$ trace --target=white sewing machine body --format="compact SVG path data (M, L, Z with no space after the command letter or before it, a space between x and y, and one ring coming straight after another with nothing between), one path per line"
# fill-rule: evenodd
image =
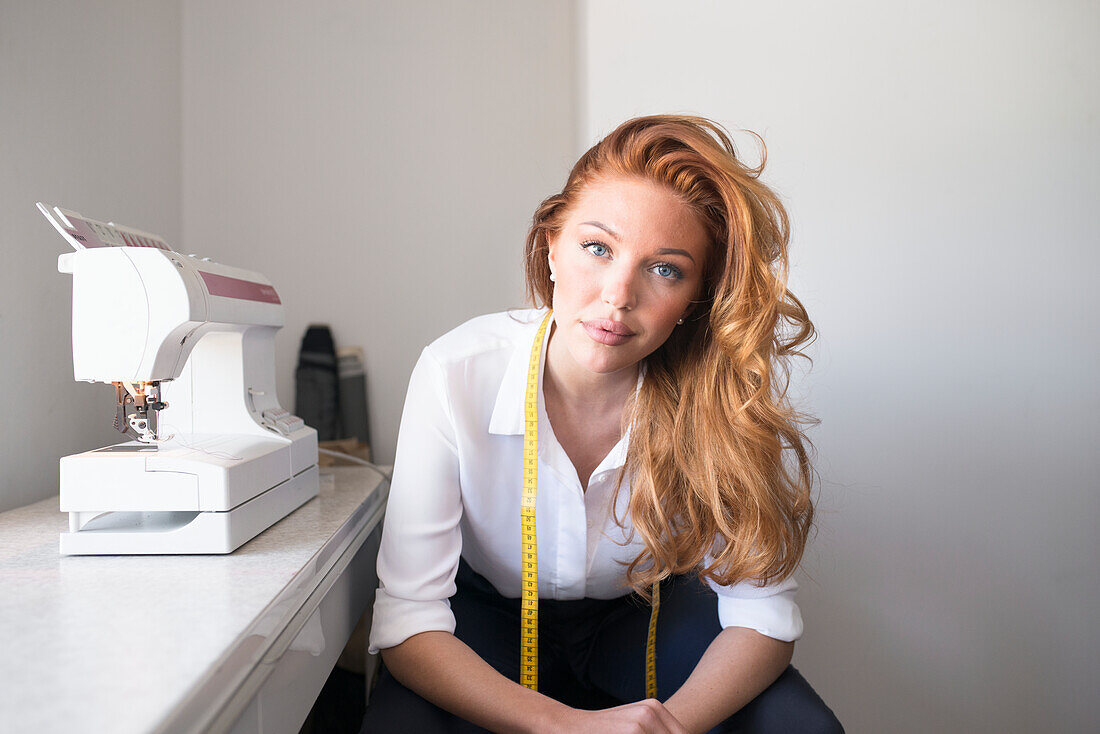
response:
M280 407L275 392L274 335L284 322L283 306L272 284L260 274L176 253L155 236L109 223L94 222L74 212L38 206L76 251L59 256L59 271L73 274L73 376L80 381L114 383L120 397L115 427L140 439L60 459L60 505L70 518L70 530L60 537L61 554L144 554L229 553L318 493L317 432Z

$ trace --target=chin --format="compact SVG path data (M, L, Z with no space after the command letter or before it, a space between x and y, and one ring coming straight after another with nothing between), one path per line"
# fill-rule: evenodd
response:
M636 364L639 360L633 358L633 354L614 355L609 353L609 348L596 345L595 349L588 349L576 360L589 371L599 374L611 374Z

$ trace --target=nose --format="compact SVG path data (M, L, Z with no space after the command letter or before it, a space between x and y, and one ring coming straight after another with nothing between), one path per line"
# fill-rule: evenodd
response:
M601 296L603 301L618 310L630 310L636 306L636 289L634 281L634 274L631 269L624 267L618 268L612 267L607 269L606 276L603 283Z

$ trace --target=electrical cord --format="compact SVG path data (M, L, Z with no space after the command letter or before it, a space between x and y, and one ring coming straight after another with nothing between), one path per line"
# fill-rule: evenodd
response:
M221 451L211 451L182 440L178 432L155 442L162 445L179 444L187 448L199 451L208 455L227 460L239 460L243 458ZM318 447L318 452L336 458L348 461L371 468L388 482L392 481L391 475L386 473L378 465L346 453ZM165 424L165 429L172 429L176 426Z
M377 465L352 455L346 453L318 447L318 452L332 457L342 459L371 468L383 477L388 481L392 481L390 475L385 472Z

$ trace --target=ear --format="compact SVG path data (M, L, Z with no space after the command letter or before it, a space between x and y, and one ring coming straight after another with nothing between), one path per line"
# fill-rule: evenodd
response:
M556 233L548 238L548 249L547 253L548 261L551 272L554 272L557 268L555 260L555 254L557 249L557 245L560 233Z

